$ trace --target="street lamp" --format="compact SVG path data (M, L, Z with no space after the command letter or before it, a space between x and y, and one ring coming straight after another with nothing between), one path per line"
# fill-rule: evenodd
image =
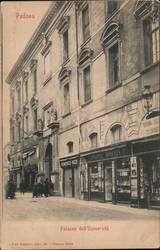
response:
M143 100L144 104L144 108L147 110L147 114L151 113L150 112L151 106L152 108L153 94L150 90L151 86L149 85L145 85L144 88L142 95Z

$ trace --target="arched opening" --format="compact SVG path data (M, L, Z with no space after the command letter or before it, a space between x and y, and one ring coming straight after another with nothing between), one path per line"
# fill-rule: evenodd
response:
M52 170L52 145L50 142L47 146L45 154L45 176L48 178L50 178Z

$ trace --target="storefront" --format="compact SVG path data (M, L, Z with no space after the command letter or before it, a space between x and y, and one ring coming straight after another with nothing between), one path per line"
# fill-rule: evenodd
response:
M115 203L118 202L126 203L130 203L131 199L131 184L130 155L130 145L126 143L121 143L96 150L92 150L81 154L82 159L81 168L81 193L83 194L83 198L87 200L95 200L103 202L111 202Z
M160 206L160 145L160 137L157 135L153 136L152 136L145 138L139 139L133 142L133 153L137 161L138 169L138 201L137 203L139 207L147 207L149 208L155 206Z
M79 156L76 156L72 157L60 159L60 163L61 167L63 170L63 193L65 197L74 197L78 198L79 196Z

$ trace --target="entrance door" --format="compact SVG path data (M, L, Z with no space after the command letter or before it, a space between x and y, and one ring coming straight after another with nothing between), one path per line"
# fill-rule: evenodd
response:
M74 170L71 168L67 168L69 169L65 169L64 172L64 193L65 197L70 197L68 198L74 197Z
M112 201L112 169L111 167L107 167L106 169L105 167L105 200L108 201Z
M50 178L50 177L52 170L52 145L53 144L49 143L46 150L45 157L45 176L46 178Z

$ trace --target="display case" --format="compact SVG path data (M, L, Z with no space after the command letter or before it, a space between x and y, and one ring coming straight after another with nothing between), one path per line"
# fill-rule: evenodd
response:
M130 167L129 160L119 160L117 163L117 172L116 176L117 182L116 180L117 188L117 201L126 201L126 202L130 200L131 187L130 178Z

